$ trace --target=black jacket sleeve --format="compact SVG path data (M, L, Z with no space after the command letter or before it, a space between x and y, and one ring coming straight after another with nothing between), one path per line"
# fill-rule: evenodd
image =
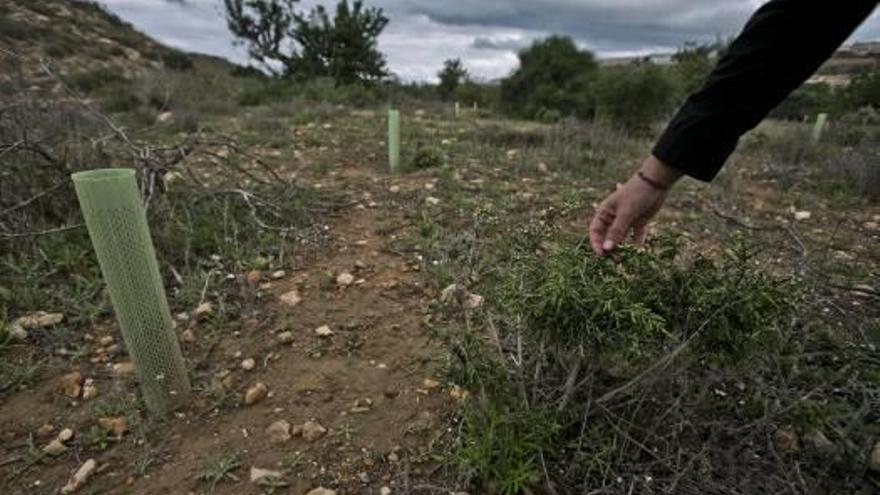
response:
M876 7L878 0L770 0L755 13L721 59L702 88L687 99L654 147L652 154L667 164L697 179L708 181L714 178L736 146L741 135L753 128L776 106L818 69Z

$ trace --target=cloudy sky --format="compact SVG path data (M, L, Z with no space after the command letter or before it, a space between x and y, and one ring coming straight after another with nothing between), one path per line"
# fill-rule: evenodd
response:
M608 57L674 50L687 41L710 41L735 35L751 12L761 4L762 0L391 0L365 0L368 5L383 8L391 21L380 39L380 48L386 53L391 70L406 80L432 80L444 59L461 57L472 74L483 79L502 77L517 65L516 51L533 40L554 33L564 33L573 37L579 44L603 57ZM241 63L247 62L244 50L234 47L221 13L219 0L102 0L106 6L141 30L169 45L191 51L219 55ZM853 37L858 40L880 39L880 14L875 13ZM321 0L301 0L304 10L316 4ZM324 0L329 5L336 0Z

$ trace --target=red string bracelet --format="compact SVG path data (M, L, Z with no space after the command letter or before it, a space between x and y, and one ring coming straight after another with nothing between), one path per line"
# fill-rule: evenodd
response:
M654 179L650 178L646 175L640 170L637 172L637 176L654 188L663 191L668 191L669 187L663 185Z

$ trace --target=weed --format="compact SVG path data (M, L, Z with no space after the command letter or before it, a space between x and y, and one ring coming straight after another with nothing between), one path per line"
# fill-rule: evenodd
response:
M198 478L202 482L210 483L212 492L218 483L225 481L239 481L239 477L233 473L241 467L241 460L239 454L229 454L216 459L208 464L202 471Z
M462 428L463 442L458 453L458 459L462 467L476 482L485 487L493 486L496 492L508 495L521 493L534 486L541 478L541 454L553 449L558 427L548 415L538 412L508 409L494 403L485 410L471 410L464 416Z
M305 457L301 452L297 451L288 454L282 459L282 464L287 471L292 474L297 472L305 463Z
M41 377L46 365L45 361L37 357L37 353L33 352L27 355L23 362L15 362L11 359L3 359L0 363L0 398L19 389L25 388L32 385Z
M259 480L257 484L260 488L262 493L269 494L273 494L279 489L288 487L290 485L279 476L265 476Z
M102 451L110 447L113 443L113 438L110 432L98 425L93 425L82 434L80 442L88 449Z

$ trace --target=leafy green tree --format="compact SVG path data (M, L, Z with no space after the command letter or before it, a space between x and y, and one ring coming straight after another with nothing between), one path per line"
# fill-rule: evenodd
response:
M445 101L454 96L459 88L468 78L468 72L460 59L449 59L444 62L443 69L438 73L439 81L438 92Z
M333 18L322 5L304 14L296 11L297 0L223 0L229 29L248 49L249 55L255 60L272 69L280 66L282 74L305 79L321 77L331 77L340 85L375 82L387 76L385 56L378 50L378 38L389 22L381 9L365 7L362 0L356 0L351 4L346 0L339 0Z
M675 86L666 71L659 67L651 65L639 65L641 66L610 68L604 70L595 87L595 92L598 116L611 122L636 131L648 129L658 119L662 117L674 107L677 101Z
M537 41L530 47L519 52L520 67L501 84L501 102L508 112L527 118L535 118L546 115L591 117L594 109L590 90L597 75L598 67L593 55L589 52L578 48L570 37L556 35Z
M874 69L874 70L860 74L853 78L849 85L844 92L845 107L850 110L856 110L863 107L880 108L880 69Z
M687 43L684 48L677 52L673 57L675 64L672 68L679 80L681 92L685 96L697 90L702 86L715 64L711 56L719 47L715 45L699 45L691 43Z

